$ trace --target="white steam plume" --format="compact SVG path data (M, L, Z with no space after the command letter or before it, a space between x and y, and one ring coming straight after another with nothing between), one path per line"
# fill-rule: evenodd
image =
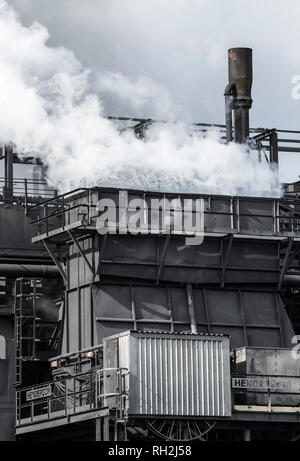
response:
M133 83L119 74L104 74L96 77L91 70L84 69L72 53L64 48L47 47L48 31L36 22L29 28L23 27L14 11L4 0L0 0L0 142L13 141L17 146L18 151L23 153L34 152L48 165L48 177L50 182L62 191L84 185L88 186L101 185L131 188L158 189L169 191L254 195L279 195L280 191L275 173L271 171L266 162L257 162L256 156L248 154L244 148L236 145L222 145L215 134L204 139L195 134L191 136L184 123L163 124L155 125L148 130L145 140L137 139L132 132L121 133L113 123L105 118L103 104L95 90L113 93L137 110L148 104L157 116L164 118L171 111L176 118L179 112L173 107L166 90L160 89L147 78L139 78Z
M101 93L102 98L112 110L117 111L114 113L130 112L135 116L147 118L169 120L173 118L187 118L187 114L184 114L183 108L176 106L172 101L169 92L163 87L156 84L149 78L145 76L139 76L131 81L128 77L116 72L104 72L96 76L95 89Z

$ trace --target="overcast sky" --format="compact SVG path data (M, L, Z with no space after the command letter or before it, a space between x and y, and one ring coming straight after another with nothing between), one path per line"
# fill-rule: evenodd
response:
M71 49L85 66L102 71L120 72L132 79L142 75L167 88L174 103L182 106L194 121L224 123L224 105L223 94L227 79L227 49L236 46L251 46L254 51L254 77L253 94L254 104L251 113L251 126L299 129L300 101L292 98L292 78L300 73L300 0L100 0L52 0L48 2L41 0L8 0L20 13L22 22L29 25L36 20L44 24L50 32L50 44L66 46ZM287 181L297 180L300 173L300 155L292 157L281 163L281 179ZM121 112L112 115L127 115L123 107ZM110 109L115 112L116 106Z

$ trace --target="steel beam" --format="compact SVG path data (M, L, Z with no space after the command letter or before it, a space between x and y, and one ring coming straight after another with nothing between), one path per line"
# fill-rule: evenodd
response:
M229 238L228 246L223 264L222 272L221 277L221 286L223 289L225 282L225 275L229 259L231 252L234 237L232 234ZM225 240L224 238L223 242L224 244L224 240Z
M162 256L160 261L158 270L157 275L156 281L157 285L159 284L161 273L162 273L168 248L171 236L171 234L168 234L164 242L164 248L163 246Z
M287 270L290 262L291 252L293 246L294 240L291 238L289 238L287 250L285 254L285 256L282 268L279 279L278 286L278 290L281 290L283 280Z
M193 299L192 286L191 284L187 284L186 286L188 302L188 307L191 324L191 333L196 334L197 334L197 325L195 316L195 312Z
M95 276L95 272L93 268L87 258L82 249L80 245L74 236L71 231L67 231L73 242L77 248L80 254L84 260L87 265L93 276L94 278Z
M43 243L50 256L57 268L65 283L67 286L67 276L61 264L50 247L47 243L46 240L43 240Z
M103 254L106 244L108 236L108 233L105 233L103 236L103 238L100 249L99 248L98 260L98 264L96 273L99 277L100 280L100 270L102 259Z

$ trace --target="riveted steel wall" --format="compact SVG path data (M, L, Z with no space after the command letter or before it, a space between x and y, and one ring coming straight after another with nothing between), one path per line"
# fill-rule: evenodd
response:
M230 368L229 351L229 338L225 336L173 334L133 332L126 332L118 336L118 366L129 369L129 414L141 415L179 416L198 417L227 417L231 415ZM110 341L115 341L116 337L104 340L104 357Z

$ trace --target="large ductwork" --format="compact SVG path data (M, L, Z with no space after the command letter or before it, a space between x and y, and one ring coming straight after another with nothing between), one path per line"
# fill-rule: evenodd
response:
M238 143L245 143L249 135L249 110L252 105L251 91L253 79L252 66L252 49L248 48L233 48L228 50L228 60L229 82L225 90L226 120L226 134L227 142L234 141Z

